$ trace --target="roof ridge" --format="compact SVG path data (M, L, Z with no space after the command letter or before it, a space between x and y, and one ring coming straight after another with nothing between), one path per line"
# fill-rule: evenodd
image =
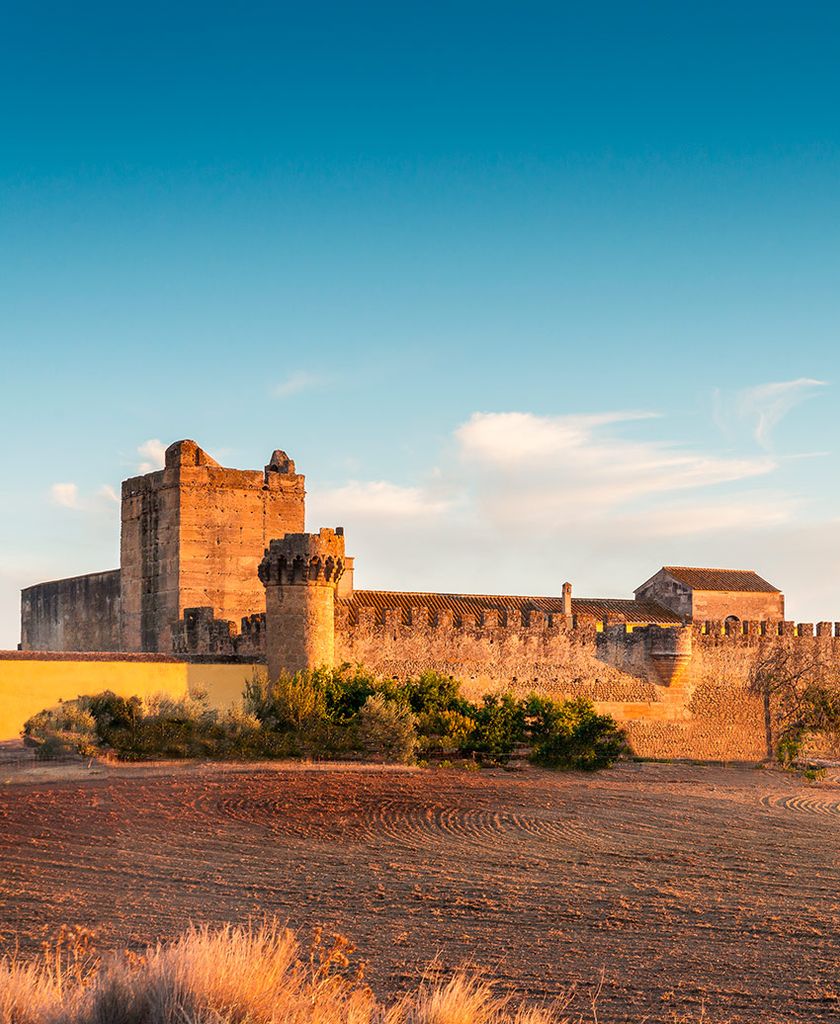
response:
M675 565L668 565L661 567L666 570L679 569L685 569L697 571L722 572L752 573L758 575L757 571L753 569L735 569L723 567L703 566Z

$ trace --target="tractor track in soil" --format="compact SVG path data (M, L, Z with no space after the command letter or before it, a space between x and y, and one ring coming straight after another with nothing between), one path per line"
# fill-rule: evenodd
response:
M62 924L94 928L100 949L134 947L178 934L189 921L215 923L275 916L307 936L318 924L349 935L368 964L368 977L381 995L413 984L421 967L437 956L442 969L475 962L515 994L549 1001L573 984L582 998L600 982L599 1021L672 1021L674 1014L705 1014L708 1022L840 1021L840 781L834 776L812 787L789 775L752 769L681 765L624 764L599 775L402 770L376 767L173 765L118 767L27 782L26 772L0 790L0 935L27 955Z

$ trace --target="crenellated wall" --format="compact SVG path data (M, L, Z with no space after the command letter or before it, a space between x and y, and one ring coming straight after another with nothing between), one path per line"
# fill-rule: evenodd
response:
M726 624L714 621L685 627L602 625L553 622L536 613L529 616L488 614L454 622L451 614L434 615L424 608L377 611L361 607L355 615L339 603L336 628L336 661L359 662L387 676L406 676L430 668L459 677L470 696L508 689L521 694L533 690L557 698L585 695L623 724L635 754L648 757L760 761L765 755L764 717L758 700L749 693L749 672L759 648L769 644L818 645L829 659L840 661L840 623L800 624L789 622Z

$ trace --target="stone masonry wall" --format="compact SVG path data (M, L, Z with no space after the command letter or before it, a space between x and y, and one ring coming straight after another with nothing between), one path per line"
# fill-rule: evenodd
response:
M178 593L180 502L178 471L169 469L128 479L122 483L121 520L121 580L122 648L126 651L166 652L168 648L160 642L161 635L178 616Z
M91 574L34 585L21 591L21 648L27 651L87 651L114 652L120 650L120 569Z
M385 621L378 621L370 609L361 608L357 623L348 620L346 608L337 603L335 662L361 663L386 676L406 677L430 668L459 678L470 696L507 689L522 693L534 691L550 694L585 695L599 701L657 701L656 687L648 681L638 638L625 632L629 643L611 656L625 665L626 671L597 656L600 643L605 651L610 641L589 624L570 631L560 626L547 627L543 615L533 612L527 624L500 626L496 624L469 622L455 627L450 614L442 613L436 622L419 618L426 610L420 608L414 622L402 622L397 611L385 614Z
M406 676L430 668L459 677L469 696L506 689L522 694L532 690L557 698L586 695L623 724L634 753L647 757L758 761L765 757L763 717L759 701L748 693L749 671L760 645L786 643L821 646L826 657L840 661L840 625L821 623L816 636L813 625L786 623L746 623L726 628L719 621L689 627L691 653L670 685L662 685L653 652L654 627L627 632L625 626L607 627L601 632L587 625L572 630L549 626L537 615L529 622L501 628L495 621L455 624L446 617L433 623L423 608L407 620L396 610L380 620L363 609L353 622L339 603L335 661L360 662L385 675Z
M735 615L742 620L782 620L784 616L784 596L778 593L752 593L717 591L695 591L693 597L693 610L692 617L696 621L723 619L730 615Z
M482 621L454 622L450 614L431 615L426 608L390 610L381 615L364 607L352 618L349 602L337 601L336 610L335 663L360 663L383 675L403 678L433 669L459 678L468 697L509 689L521 695L533 690L555 698L583 695L593 699L602 711L612 714L625 727L632 749L638 756L711 760L761 761L766 755L761 703L748 691L750 669L760 648L772 643L821 651L825 660L840 663L840 623L796 624L789 622L750 622L725 625L718 620L683 628L636 628L629 632L623 624L598 629L589 622L568 629L565 624L549 622L535 612L527 622L513 616L500 626L498 613L486 613ZM218 651L264 657L265 619L260 615L242 621L242 632L236 635L232 623L214 623L208 609L204 628L225 639ZM207 641L195 635L190 646L187 624L181 626L184 654ZM816 743L813 754L837 755L823 743ZM656 657L671 649L677 657Z

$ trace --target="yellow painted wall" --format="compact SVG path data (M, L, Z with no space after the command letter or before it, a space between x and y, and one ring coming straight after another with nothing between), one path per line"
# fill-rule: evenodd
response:
M132 661L128 660L80 660L4 659L0 653L0 741L19 737L25 721L33 714L64 701L109 690L125 697L164 694L177 698L198 690L205 690L212 706L225 709L240 698L245 684L260 667L247 664L192 664L181 662Z
M201 691L206 692L211 706L225 711L233 704L239 704L246 684L256 675L264 679L266 672L265 666L250 664L187 664L187 685L190 693Z

